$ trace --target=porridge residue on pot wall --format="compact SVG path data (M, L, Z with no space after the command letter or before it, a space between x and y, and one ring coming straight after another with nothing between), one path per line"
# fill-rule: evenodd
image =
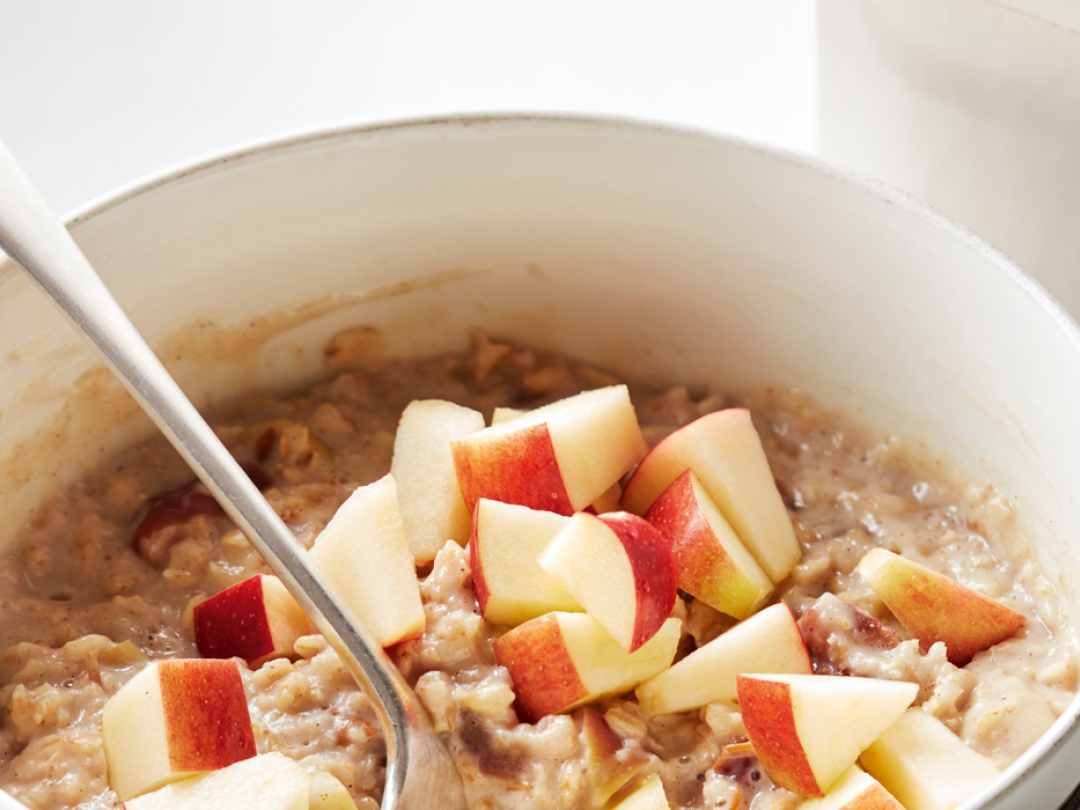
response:
M750 407L804 554L777 594L800 616L825 593L836 594L902 633L885 643L844 625L841 603L821 599L803 629L818 672L907 680L920 686L916 702L1001 768L1023 753L1067 707L1076 689L1076 641L1060 596L1032 562L1008 501L987 487L962 480L926 454L895 439L871 436L798 392L771 390L736 399L694 388L644 389L630 383L640 422L650 445L703 414L737 403ZM196 603L268 568L227 518L211 508L183 511L132 546L132 534L152 497L190 485L191 474L161 439L135 446L44 506L0 571L0 786L33 808L107 808L120 806L109 787L100 734L104 702L152 659L196 655L192 625ZM339 375L295 397L254 396L212 415L212 425L238 458L267 475L266 497L307 547L354 488L377 480L389 470L397 420L411 399L447 399L490 414L495 406L529 407L616 381L601 371L554 356L497 343L476 332L472 352L414 361L370 360L344 334L327 352ZM450 542L421 574L427 633L391 652L449 742L473 808L588 808L596 803L584 711L546 717L534 726L518 722L509 674L493 662L492 643L504 630L485 623L478 610L466 551ZM295 660L276 659L253 671L240 663L259 752L280 751L310 771L329 771L344 783L364 810L380 799L386 758L374 713L334 653L317 635L297 642ZM723 746L746 739L737 705L719 702L691 712L648 718L630 696L595 704L618 741L607 756L641 773L659 773L673 807L795 807L802 799L774 785L752 757L722 759ZM948 663L942 644L924 651L904 633L854 568L863 554L878 545L902 553L1021 611L1029 621L1016 636L983 653L962 669ZM734 623L698 601L680 596L674 614L684 620L680 656L714 638Z

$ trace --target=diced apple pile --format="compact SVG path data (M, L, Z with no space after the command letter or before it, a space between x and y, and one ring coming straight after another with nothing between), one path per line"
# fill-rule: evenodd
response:
M507 630L493 642L494 658L513 679L519 715L528 723L636 689L636 699L648 716L695 710L719 701L737 702L749 741L745 744L777 785L811 798L809 810L950 810L993 780L998 771L933 717L912 705L919 691L915 683L815 674L795 616L783 601L767 607L776 587L799 561L801 551L748 410L732 409L709 414L673 433L649 452L625 385L587 392L531 411L497 409L490 428L476 411L443 401L413 401L401 417L390 476L354 490L313 544L310 558L375 640L384 647L422 636L426 626L416 567L429 564L448 540L468 545L478 607L486 620ZM165 660L148 666L107 703L103 727L110 783L128 810L207 807L208 796L226 796L212 806L352 810L346 788L325 773L312 777L280 754L257 756L241 678L233 656L255 668L275 657L292 657L298 637L317 632L277 578L257 575L200 603L193 614L197 647L206 660ZM877 548L857 568L900 624L926 647L941 641L958 666L1021 629L1024 615L911 561ZM622 810L656 810L669 807L658 776L645 777L647 756L614 758L623 745L598 712L586 707L576 714L600 803ZM681 622L672 616L679 589L739 622L673 664L682 638Z

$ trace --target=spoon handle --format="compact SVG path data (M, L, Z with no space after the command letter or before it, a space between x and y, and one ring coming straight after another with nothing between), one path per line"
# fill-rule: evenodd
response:
M0 142L0 247L22 266L88 340L217 499L232 520L243 531L340 656L371 700L385 735L388 762L382 809L399 808L415 732L426 737L426 715L409 687L378 644L313 565L299 543L176 384L127 317L62 224L57 219L6 148Z

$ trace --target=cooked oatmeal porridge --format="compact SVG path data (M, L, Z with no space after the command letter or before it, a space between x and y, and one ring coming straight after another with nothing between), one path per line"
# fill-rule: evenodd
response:
M1051 726L1075 695L1077 641L1060 596L1032 562L1008 501L987 487L961 480L921 448L870 435L796 391L767 390L741 398L679 385L659 392L629 383L638 419L649 446L703 415L732 406L749 407L803 555L771 597L793 609L816 673L905 681L918 685L915 702L1000 769L1011 763ZM161 439L152 439L130 449L42 508L12 555L0 562L0 786L32 808L114 808L121 804L110 787L102 741L102 714L106 701L154 659L196 658L194 607L215 593L270 570ZM747 731L735 701L718 701L690 711L648 716L631 692L528 724L519 721L512 678L495 660L492 644L508 630L485 622L478 606L468 550L450 541L419 571L426 628L422 637L395 645L389 651L446 738L473 808L592 808L608 801L613 774L659 775L672 808L795 808L804 798L775 785L747 745ZM372 359L348 333L331 342L326 359L338 375L295 397L253 396L212 415L212 424L298 538L308 548L356 487L380 480L390 468L398 419L413 399L449 400L490 415L496 407L528 408L619 382L600 370L489 339L477 331L471 353L418 360ZM386 755L374 712L335 654L318 635L303 635L291 652L252 669L237 659L259 753L281 752L311 773L328 772L341 781L362 810L374 808L381 797ZM920 647L855 569L866 553L877 546L902 554L1024 614L1025 626L961 668L949 662L944 643ZM672 615L683 622L676 662L733 627L737 622L680 590Z

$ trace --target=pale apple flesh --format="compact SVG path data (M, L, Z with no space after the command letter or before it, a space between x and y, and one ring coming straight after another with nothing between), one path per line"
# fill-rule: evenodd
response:
M773 581L780 582L801 557L801 551L757 433L747 409L728 409L706 415L676 431L657 444L640 463L627 483L621 501L623 509L643 516L663 491L688 469L693 472L742 542Z
M441 400L421 400L410 403L402 414L395 437L391 471L397 486L398 501L407 542L417 565L431 562L448 539L464 545L469 538L471 514L466 508L457 479L450 442L485 428L484 415L474 410Z
M310 551L312 560L360 621L383 647L422 636L425 626L425 616L412 555L407 543L398 506L394 478L389 474L373 484L356 488L319 535Z
M824 797L807 800L799 806L799 810L905 810L904 806L895 798L876 780L857 766L851 766Z
M460 486L467 508L473 510L480 497L570 515L589 506L644 457L647 450L626 386L615 386L582 393L537 409L452 442L451 447Z
M654 636L671 614L678 596L673 557L667 541L653 526L639 517L622 511L598 516L586 513L576 513L556 536L539 560L540 567L554 577L627 652L634 652Z
M534 723L544 716L572 710L602 697L626 692L642 681L666 669L674 658L680 635L681 621L670 618L652 639L634 653L627 653L589 614L556 612L522 624L496 640L493 647L496 662L507 669L513 681L519 712L525 721Z
M309 774L298 764L281 753L269 752L246 760L206 775L171 784L153 792L125 802L123 810L311 810Z
M1024 615L933 570L881 548L876 548L867 553L856 568L901 624L927 649L938 641L945 643L949 661L957 666L965 666L978 653L1014 635L1027 622Z
M335 776L323 771L318 771L310 775L310 784L308 810L357 810L357 806L347 788Z
M575 720L581 725L581 738L585 751L586 772L590 780L592 795L590 806L604 807L613 795L633 780L652 760L642 749L626 744L622 738L613 731L601 714L591 707L585 707L575 712Z
M496 407L493 411L491 425L495 425L515 419L528 413L528 409L520 409L505 407Z
M209 771L223 768L256 755L254 736L239 668L234 661L214 659L167 659L150 664L108 700L103 713L102 735L110 786L121 800L125 801L169 783Z
M766 604L774 589L773 582L742 543L693 473L688 469L663 491L645 514L645 519L659 530L671 545L676 567L679 588L714 608L737 619L745 619Z
M951 810L973 798L997 779L1000 773L989 760L971 749L942 723L922 709L914 708L907 711L861 754L861 765L909 810Z
M570 518L550 512L534 510L521 506L483 499L476 503L469 549L474 588L482 615L489 623L513 627L553 611L582 611L582 607L556 579L541 568L537 560L557 534L570 522Z
M782 602L763 610L694 651L670 668L638 686L636 694L640 706L650 715L664 714L692 710L719 701L734 701L738 697L737 676L744 673L811 674L813 670L796 621L789 607Z
M871 678L813 675L741 675L737 677L739 707L748 737L763 766L777 785L805 796L823 796L868 746L908 708L918 694L917 684Z
M659 775L653 774L641 782L632 786L624 796L617 796L610 810L671 810Z
M313 625L295 600L275 576L257 575L224 590L196 606L193 612L195 639L200 654L207 658L243 658L253 670L269 660L279 657L295 657L294 644L299 637L317 632Z

